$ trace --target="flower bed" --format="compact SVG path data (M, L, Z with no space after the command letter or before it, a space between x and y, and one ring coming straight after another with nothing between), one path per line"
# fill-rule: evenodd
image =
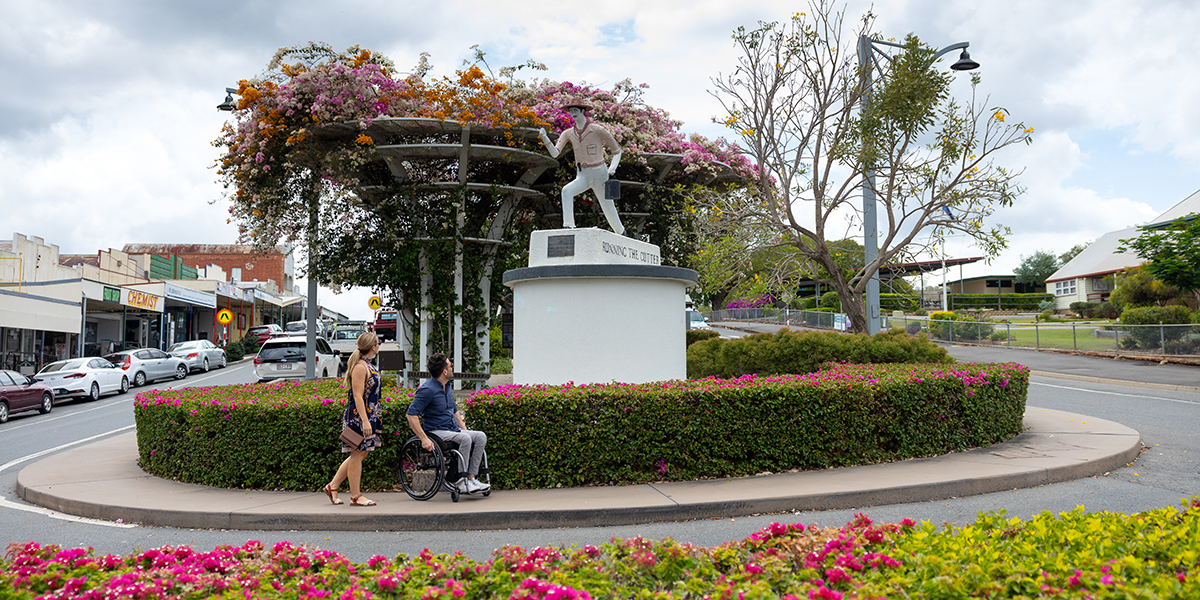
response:
M727 380L713 378L634 385L616 384L549 386L509 386L478 391L467 401L471 424L489 433L488 451L495 483L504 488L595 485L740 476L760 473L859 465L933 455L1000 442L1020 433L1028 384L1028 368L1015 364L937 365L923 364L854 365L838 364L816 373L762 377L750 375Z
M218 487L315 491L328 482L343 459L338 439L347 392L343 379L326 379L313 381L285 382L192 388L171 391L153 390L137 394L134 404L140 466L149 473L169 479ZM384 444L364 461L362 486L367 490L392 489L401 445L411 434L403 416L414 391L386 385L382 391L386 415L383 425Z
M667 540L615 539L598 547L538 548L503 547L482 564L459 554L377 556L357 565L337 553L280 542L270 547L253 540L240 547L221 546L210 552L167 546L123 556L96 556L91 548L64 550L55 545L12 544L0 565L0 587L8 598L316 598L492 598L562 600L601 598L845 599L888 598L1200 598L1200 500L1193 499L1180 509L1169 507L1134 515L1075 511L1055 515L1045 512L1028 520L1005 518L1003 512L981 514L974 524L943 529L927 523L876 524L863 514L841 529L774 523L742 540L707 548Z
M675 381L636 385L507 386L479 391L460 404L471 426L487 432L493 485L500 489L639 483L658 480L683 480L874 463L936 454L999 442L1018 434L1022 425L1029 370L1019 365L842 365L806 375ZM341 379L143 392L134 401L141 468L160 477L219 487L297 490L316 490L326 483L342 459L337 441L346 394ZM401 444L411 435L404 417L413 391L385 387L384 445L364 462L364 489L392 489Z

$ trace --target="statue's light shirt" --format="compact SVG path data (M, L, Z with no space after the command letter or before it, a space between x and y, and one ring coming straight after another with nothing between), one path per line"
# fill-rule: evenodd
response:
M613 136L603 127L590 120L582 130L572 127L563 131L556 142L556 148L561 153L564 149L567 142L572 144L575 160L579 168L589 168L604 165L604 160L602 147L607 147L610 153L615 154L621 151L620 147Z

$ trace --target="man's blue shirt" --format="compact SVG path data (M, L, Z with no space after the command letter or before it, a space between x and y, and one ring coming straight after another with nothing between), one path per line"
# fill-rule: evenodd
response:
M424 431L461 431L453 415L458 411L452 392L452 383L448 382L444 387L437 378L430 378L419 386L409 407L406 414L422 417Z

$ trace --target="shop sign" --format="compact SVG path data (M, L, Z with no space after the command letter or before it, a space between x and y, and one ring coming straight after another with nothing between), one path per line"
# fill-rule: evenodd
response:
M230 283L222 281L216 281L216 291L221 295L231 298L242 299L243 295L240 289Z
M103 299L105 302L122 303L122 289L109 287L103 287Z
M121 292L122 298L121 304L132 307L147 310L159 312L163 310L161 305L162 297L137 290L129 288L122 288Z
M164 293L167 298L184 301L196 305L211 308L216 308L216 300L215 295L166 282L164 282Z

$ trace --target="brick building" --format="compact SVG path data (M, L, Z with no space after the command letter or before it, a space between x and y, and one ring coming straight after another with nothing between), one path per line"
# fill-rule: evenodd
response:
M230 282L273 282L278 289L286 294L294 292L294 278L293 259L290 251L281 245L264 253L256 253L251 245L219 244L126 244L123 249L126 254L137 257L152 254L164 256L174 255L182 259L182 265L204 269L210 266L220 267L209 272L222 272L228 276Z

